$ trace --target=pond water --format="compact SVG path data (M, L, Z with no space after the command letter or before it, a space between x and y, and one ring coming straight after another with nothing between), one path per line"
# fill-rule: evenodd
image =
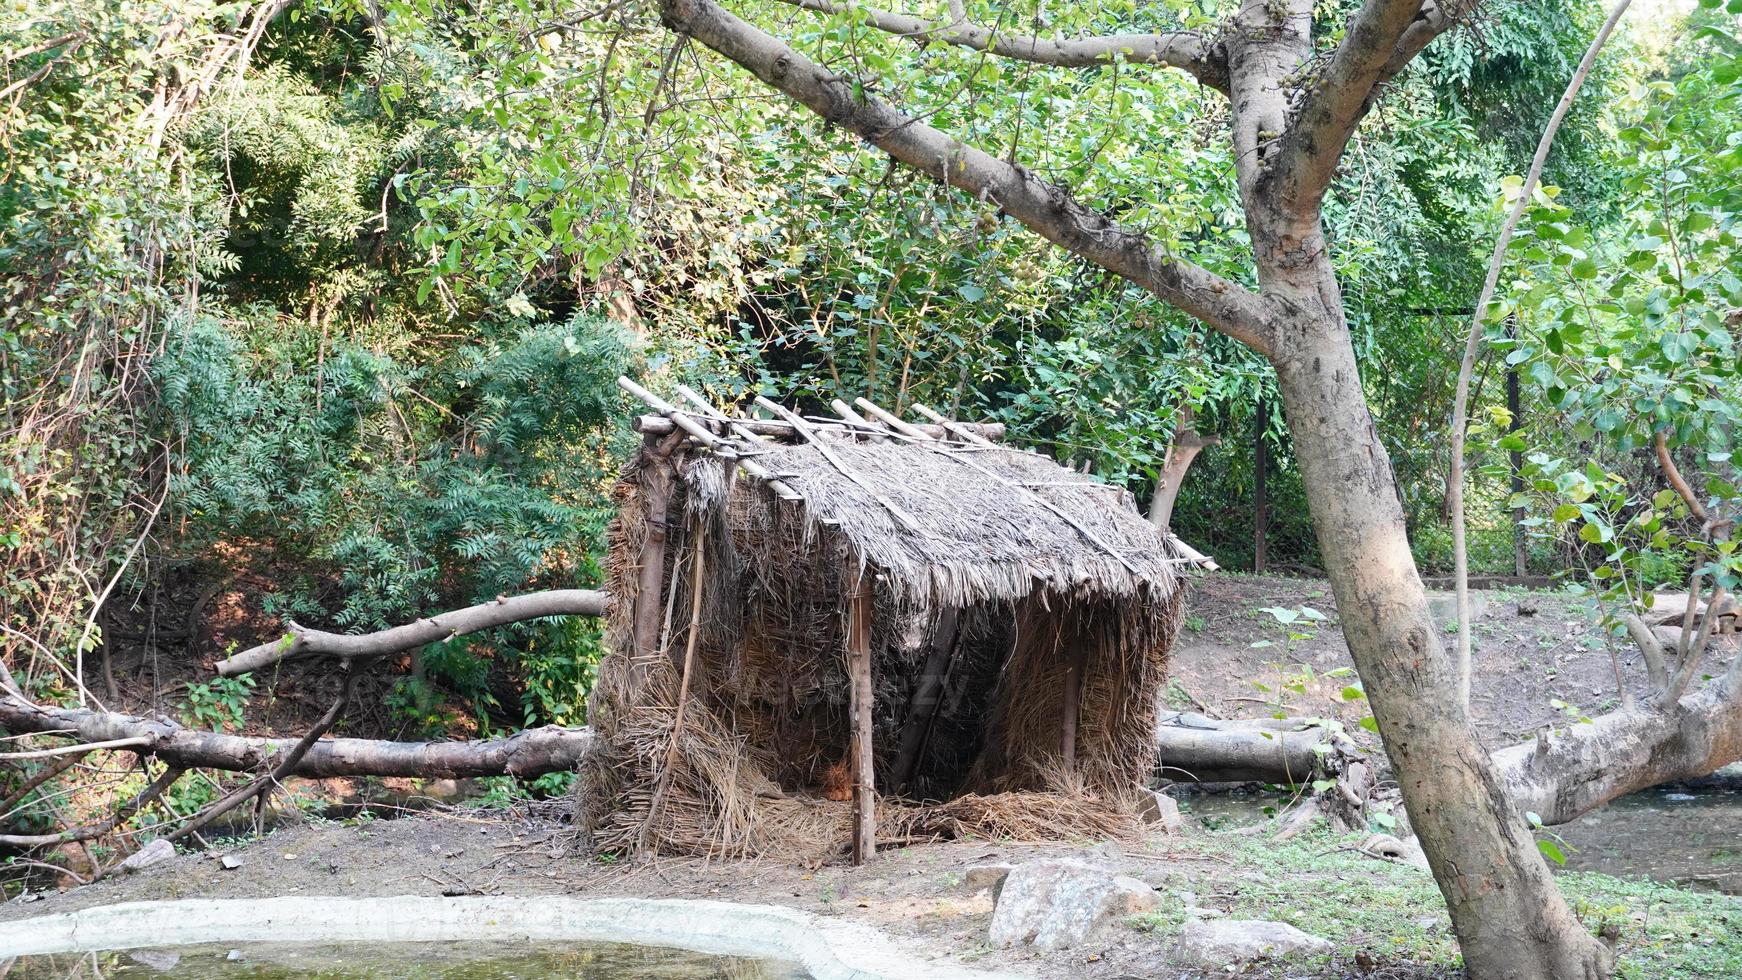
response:
M548 978L587 980L807 980L811 976L793 963L703 954L679 949L608 943L566 944L533 948L467 943L392 943L374 944L204 946L23 957L9 966L0 959L0 976L30 980L131 977L182 980L544 980Z
M1742 895L1742 793L1731 779L1726 787L1697 789L1655 789L1624 797L1571 823L1549 829L1560 837L1568 860L1564 870L1592 871L1622 877L1646 878L1690 888ZM1212 830L1232 830L1268 819L1267 809L1282 806L1284 799L1266 793L1234 793L1182 795L1181 804L1187 820Z
M1660 789L1629 795L1564 826L1550 829L1566 841L1569 869L1595 871L1622 877L1646 877L1692 888L1742 895L1742 790L1692 792Z

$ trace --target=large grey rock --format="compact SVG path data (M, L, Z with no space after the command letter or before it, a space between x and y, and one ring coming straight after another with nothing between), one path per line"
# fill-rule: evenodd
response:
M987 938L996 947L1031 944L1044 949L1059 949L1081 942L1107 921L1154 909L1160 900L1153 889L1141 881L1076 861L1060 859L1036 861L1020 865L1008 872L998 896Z
M1257 920L1195 919L1184 924L1174 958L1182 965L1210 971L1220 971L1226 967L1298 952L1317 953L1328 952L1334 947L1331 943L1283 923Z
M175 846L168 840L160 838L151 842L124 860L120 866L123 873L133 873L162 863L175 857Z

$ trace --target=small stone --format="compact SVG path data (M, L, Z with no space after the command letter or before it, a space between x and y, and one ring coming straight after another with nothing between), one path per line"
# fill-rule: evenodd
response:
M292 853L286 853L282 855L283 859L287 861L294 860L297 858L297 855Z
M124 873L134 873L172 859L175 855L174 845L168 840L160 838L152 841L122 862L121 869Z
M1060 859L1023 863L1008 873L999 892L988 934L991 945L1007 947L1026 943L1045 949L1060 949L1082 942L1106 922L1154 909L1160 901L1154 890L1142 881L1072 860Z
M243 866L244 862L242 859L232 854L226 854L221 857L220 862L221 866L227 870L234 870Z
M177 953L159 950L135 950L128 953L128 958L137 963L159 972L167 972L173 969L179 963L180 957Z
M1177 801L1165 794L1150 790L1143 790L1138 800L1137 813L1145 824L1158 826L1169 834L1179 833L1183 828L1183 819Z
M226 955L226 960L234 962L243 960L246 958L244 953L238 949L230 949Z
M1284 923L1254 920L1194 919L1185 922L1174 956L1180 964L1203 970L1219 971L1264 959L1300 952L1320 953L1332 950L1333 944Z

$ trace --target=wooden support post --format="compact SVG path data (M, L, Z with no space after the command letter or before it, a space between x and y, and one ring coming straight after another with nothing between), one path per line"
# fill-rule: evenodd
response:
M1254 524L1254 547L1253 570L1255 574L1263 574L1266 565L1268 510L1267 487L1267 471L1269 467L1269 453L1266 438L1269 427L1269 407L1267 402L1260 402L1255 424Z
M852 861L855 866L874 858L876 823L872 732L871 621L873 605L871 583L862 579L850 598L847 622L847 654L850 685L851 757L854 788L852 806L853 820Z
M1060 753L1066 776L1073 777L1076 771L1077 739L1080 716L1083 677L1087 664L1088 647L1086 642L1077 642L1069 653L1061 700L1061 734Z
M956 608L947 606L940 611L923 670L917 681L901 731L896 761L889 771L894 792L905 794L920 760L921 750L932 719L941 700L955 646L959 612Z
M646 475L640 485L647 534L639 558L638 588L633 607L632 624L634 651L637 658L646 658L656 652L661 628L665 557L668 534L668 512L675 479L675 462L667 453L671 447L648 436L644 441Z
M1506 379L1506 403L1511 416L1509 431L1516 434L1523 426L1519 374L1515 365L1508 368ZM1515 574L1521 577L1526 575L1528 553L1526 529L1523 522L1528 516L1525 508L1520 507L1514 510L1514 554ZM1510 486L1511 492L1515 497L1525 491L1522 475L1523 455L1521 451L1514 450L1509 452ZM1515 340L1517 336L1517 314L1513 313L1508 315L1506 322L1507 337Z

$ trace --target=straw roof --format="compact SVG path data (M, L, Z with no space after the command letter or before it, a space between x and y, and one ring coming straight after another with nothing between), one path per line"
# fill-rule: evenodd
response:
M809 534L838 533L861 564L882 573L896 592L927 605L963 606L980 601L1019 599L1039 591L1066 596L1129 598L1170 595L1177 587L1181 563L1164 534L1139 514L1129 494L1035 454L1003 447L828 439L827 454L816 444L768 445L756 459L804 497L803 512Z

